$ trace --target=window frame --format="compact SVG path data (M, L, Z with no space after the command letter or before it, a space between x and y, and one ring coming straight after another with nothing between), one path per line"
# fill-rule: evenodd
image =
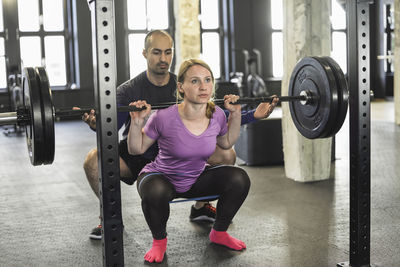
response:
M75 53L73 35L74 37L73 17L77 15L73 13L72 0L63 0L64 29L59 31L45 31L43 27L43 23L39 23L40 27L38 31L20 31L18 23L18 1L2 1L3 13L4 31L0 33L0 37L3 37L5 41L4 45L6 58L6 71L7 87L11 86L9 79L9 75L15 72L21 73L20 37L39 37L40 40L42 65L46 56L44 42L45 37L50 36L64 36L65 57L66 85L58 86L51 85L51 90L60 90L71 89L72 85L76 83L76 75L75 70L76 65L74 53ZM38 0L38 5L39 17L43 15L43 0ZM7 92L9 88L0 88L0 92Z
M131 79L135 77L130 77L130 72L131 66L129 50L129 36L132 34L145 34L154 29L148 29L148 25L146 25L146 29L130 29L128 25L128 13L126 12L129 0L125 0L123 4L126 8L125 9L125 13L126 21L124 22L125 26L124 37L126 44L126 48L125 55L127 55L127 65L128 71L127 75L128 75L127 79ZM173 0L167 0L168 2L168 27L162 30L166 31L172 36L173 40L175 40L174 35L175 37L175 26L174 9ZM173 61L171 62L170 71L174 69L175 69L175 57L173 57ZM146 12L146 18L147 16L147 10ZM147 4L147 0L145 0L146 2Z

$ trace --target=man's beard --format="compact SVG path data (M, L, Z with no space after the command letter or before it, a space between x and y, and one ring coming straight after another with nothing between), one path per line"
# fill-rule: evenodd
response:
M164 75L168 73L169 72L169 68L164 69L160 69L154 68L155 69L151 69L151 72L156 75Z

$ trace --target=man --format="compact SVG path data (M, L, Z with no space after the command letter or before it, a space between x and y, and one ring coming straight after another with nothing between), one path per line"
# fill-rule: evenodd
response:
M145 38L145 46L142 54L147 62L147 70L141 73L134 78L124 83L117 88L117 106L128 106L130 102L137 100L145 100L150 104L176 101L175 93L177 84L176 81L176 75L168 71L173 58L173 38L165 31L159 30L155 30L148 33ZM159 151L156 143L143 154L133 156L128 153L126 138L129 130L130 120L129 112L118 112L118 129L125 125L122 139L119 144L120 162L120 174L121 180L127 184L132 185L143 167L154 159ZM92 149L87 155L84 164L84 168L87 179L92 189L99 199L99 189L98 166L97 149ZM211 204L204 202L197 202L191 208L190 220L205 220L214 221L216 210ZM276 105L278 99L276 98L271 104L265 103L259 105L255 111L242 115L242 123L268 117ZM217 147L215 152L210 158L208 162L213 165L220 164L227 164L234 165L236 158L236 154L233 149L225 150ZM83 116L83 120L89 125L91 129L95 130L96 126L96 119L94 109L90 113ZM88 236L93 239L101 239L101 225L97 225Z

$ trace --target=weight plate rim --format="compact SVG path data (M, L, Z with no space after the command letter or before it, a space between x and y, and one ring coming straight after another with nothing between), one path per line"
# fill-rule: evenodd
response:
M336 76L332 68L329 63L325 60L325 57L316 57L319 62L325 66L326 73L330 80L331 80L332 84L330 84L330 89L332 100L330 104L330 111L331 109L330 117L328 120L330 125L326 128L324 132L320 137L323 138L327 138L332 136L332 132L334 131L338 117L338 113L340 109L339 106L341 103L341 101L339 101L339 87L337 81ZM333 103L337 103L336 105Z
M31 164L35 166L43 164L43 149L45 146L43 138L43 128L41 110L40 103L41 103L39 90L34 69L31 67L24 68L23 77L24 85L23 83L24 97L24 105L26 106L26 89L29 93L29 101L30 121L29 128L31 133L29 136L26 128L26 137L29 155ZM31 103L39 103L39 105L34 105Z
M338 122L333 130L330 136L334 136L341 128L345 120L347 115L349 99L349 95L348 84L345 76L342 70L339 65L334 59L330 57L326 57L326 61L330 64L333 69L335 69L334 73L338 84L339 84L339 91L338 89L339 95L341 100L338 113Z
M52 100L51 95L50 87L48 77L46 71L44 67L36 67L35 70L36 76L39 86L41 95L41 99L42 117L44 127L43 128L44 137L46 141L46 145L44 148L43 164L50 164L54 161L55 145L54 119L54 108Z

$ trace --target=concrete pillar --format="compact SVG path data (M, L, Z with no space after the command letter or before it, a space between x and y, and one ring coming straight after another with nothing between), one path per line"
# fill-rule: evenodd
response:
M179 68L182 61L186 59L193 58L200 58L200 51L201 44L200 35L199 12L199 0L178 0L174 2L175 24L175 57L176 61L175 68L175 73L178 73Z
M394 2L395 22L395 26L394 33L395 37L394 60L394 91L395 119L395 123L400 126L400 0L395 0Z
M290 78L291 73L295 65L301 58L309 56L329 56L331 48L330 44L331 40L330 23L329 19L330 15L330 0L284 0L284 23L283 36L284 76L282 80L282 95L287 95ZM285 169L286 176L291 179L301 182L324 180L330 178L331 154L331 150L332 138L310 140L303 137L297 130L291 118L288 103L282 103L283 119L282 117L283 146Z

